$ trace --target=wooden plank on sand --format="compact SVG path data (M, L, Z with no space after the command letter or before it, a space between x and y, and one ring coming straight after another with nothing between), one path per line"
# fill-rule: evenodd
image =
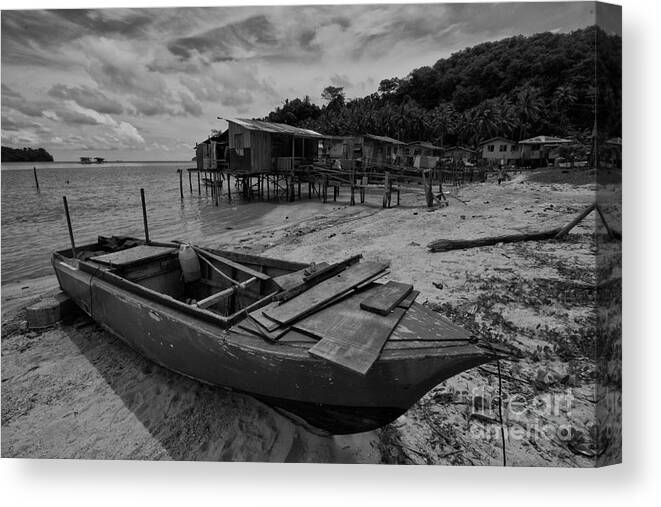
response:
M398 305L399 307L407 309L410 308L413 303L419 294L419 291L415 290L412 290L406 297L405 299L401 301Z
M372 262L365 262L352 265L337 275L314 286L303 293L276 307L266 310L262 313L270 319L282 325L288 324L318 309L331 300L349 292L355 287L368 280L387 268L387 264Z
M392 312L385 316L365 311L360 308L360 303L364 298L364 294L358 293L340 302L310 316L295 324L295 329L321 337L320 341L309 350L310 354L324 359L362 375L366 374L377 359L389 337L407 310L402 308L395 308Z
M398 282L390 281L376 288L371 295L360 303L360 307L364 310L383 315L387 315L404 300L414 287L410 284L405 284Z

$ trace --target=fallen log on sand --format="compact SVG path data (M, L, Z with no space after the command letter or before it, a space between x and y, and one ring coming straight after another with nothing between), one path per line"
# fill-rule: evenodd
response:
M450 240L442 239L434 241L428 244L428 248L433 252L442 252L452 250L494 245L500 243L508 243L524 241L531 241L553 239L559 239L567 235L572 228L574 227L596 208L596 203L593 203L569 223L565 226L536 232L524 233L482 238L467 240Z

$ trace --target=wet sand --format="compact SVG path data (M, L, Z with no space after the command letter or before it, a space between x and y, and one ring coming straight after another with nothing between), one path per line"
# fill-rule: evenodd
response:
M462 239L562 226L594 199L595 186L532 183L519 176L499 186L492 182L451 189L450 206L428 212L420 186L402 193L402 207L385 210L376 205L347 206L341 199L324 205L315 200L279 205L248 228L219 231L213 246L301 261L335 261L360 252L367 259L391 261L390 279L413 283L420 292L418 299L462 324L517 346L523 355L518 362L502 362L504 399L516 399L529 410L506 410L507 456L510 465L591 466L593 459L592 429L595 409L595 361L588 356L596 302L588 289L595 284L596 253L595 230L604 231L592 216L578 225L566 240L508 244L442 253L430 253L425 246L434 239ZM2 457L117 459L154 459L299 462L464 464L501 465L500 426L491 408L498 382L493 365L463 373L437 386L397 421L378 431L348 436L331 436L300 425L253 398L206 386L167 371L141 358L125 345L82 317L42 332L26 331L23 308L42 294L57 287L54 276L2 286ZM543 409L547 399L566 400L570 392L572 405ZM474 403L477 398L490 408L476 412ZM367 201L376 203L381 200L373 194ZM564 438L562 431L570 431L571 439Z

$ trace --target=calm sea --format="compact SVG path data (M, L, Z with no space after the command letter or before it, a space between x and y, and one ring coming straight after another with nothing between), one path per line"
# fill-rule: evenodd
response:
M212 244L215 236L222 234L228 225L238 228L251 222L271 209L272 205L265 203L246 205L235 200L230 204L224 198L216 208L204 188L198 197L196 177L193 178L193 194L189 190L187 173L184 173L184 200L180 199L177 169L191 167L191 162L108 163L101 165L82 165L76 162L66 163L3 163L1 173L1 268L3 284L52 274L49 258L52 250L67 248L69 241L62 196L67 196L76 243L94 242L98 235L122 234L143 237L142 215L139 188L145 188L151 238L164 241L178 238ZM40 191L36 190L32 167L37 167Z

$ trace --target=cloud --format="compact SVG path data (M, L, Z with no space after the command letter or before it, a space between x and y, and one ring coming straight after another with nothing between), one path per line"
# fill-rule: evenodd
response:
M191 59L195 52L206 57L212 62L222 62L251 57L260 52L270 52L274 45L278 43L273 25L265 15L256 15L241 21L228 24L202 32L194 36L182 37L172 40L167 46L170 52L183 60Z
M120 103L115 100L109 98L101 92L93 89L87 86L71 87L61 84L56 84L47 92L51 97L68 100L72 100L83 107L94 110L100 113L111 114L120 114L124 111Z
M341 75L336 73L330 77L330 83L335 86L346 88L352 87L352 83L348 77L344 74Z
M185 92L180 92L179 94L184 112L192 116L198 117L202 115L202 106L189 93Z
M551 30L567 31L595 23L595 4L587 2L544 3L464 4L351 5L144 9L121 9L4 11L1 18L3 138L40 140L77 149L142 150L160 145L171 147L173 156L190 157L189 148L213 127L216 116L263 116L285 99L309 95L318 103L321 90L327 85L343 86L350 97L374 92L380 79L408 74L414 68L432 64L451 53L487 40ZM617 32L618 11L608 11L607 28Z

